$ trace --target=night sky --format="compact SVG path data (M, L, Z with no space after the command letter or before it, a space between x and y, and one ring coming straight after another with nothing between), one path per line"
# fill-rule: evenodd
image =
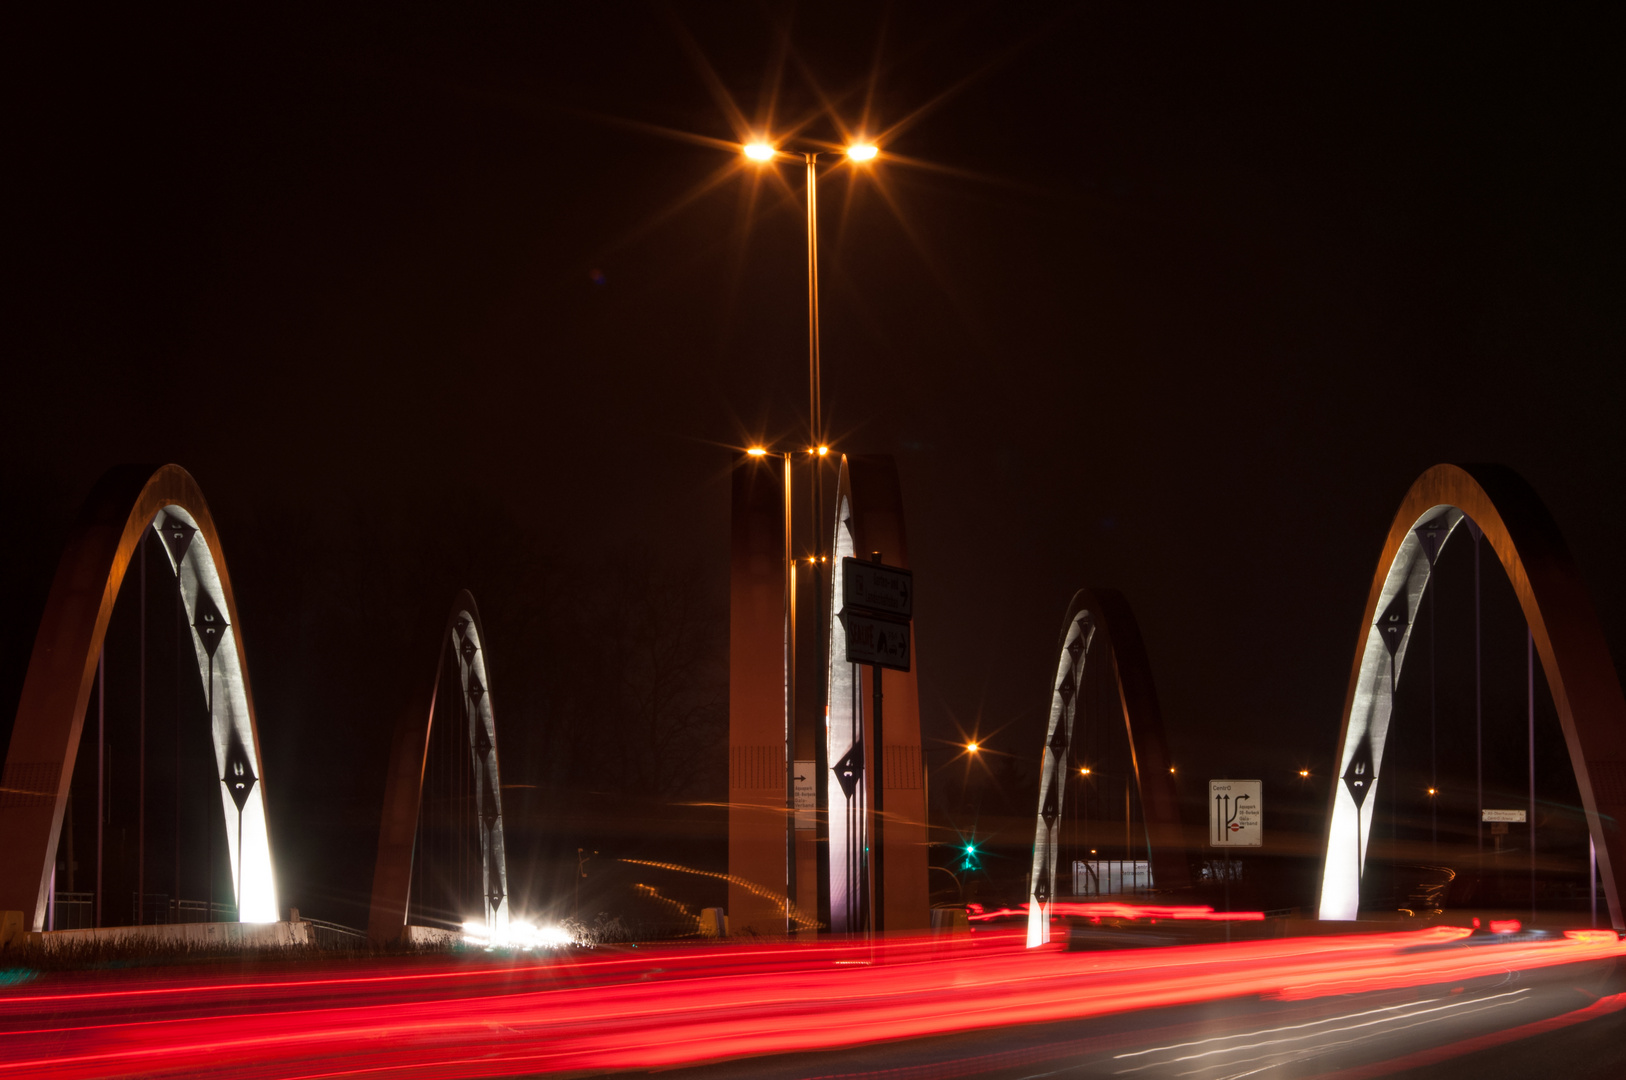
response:
M383 766L411 618L471 586L488 621L507 782L593 786L603 750L554 737L631 629L604 613L627 594L684 621L703 703L726 632L729 471L739 446L804 439L807 393L801 174L791 165L769 178L728 148L764 129L834 143L844 130L876 136L883 154L862 176L834 162L820 180L824 398L834 448L896 456L908 516L927 745L978 731L998 750L1037 760L1061 615L1077 587L1121 588L1139 613L1177 761L1202 773L1275 777L1331 759L1363 603L1394 508L1416 475L1439 461L1498 461L1529 479L1566 533L1617 659L1626 651L1623 390L1620 28L1588 13L1464 8L951 4L893 5L468 5L291 14L286 9L9 13L3 561L0 688L13 703L66 527L98 475L120 462L178 462L199 480L222 530L256 694L276 842L289 852L283 900L351 919L369 878ZM722 754L702 762L651 760L603 789L654 785L674 800L721 774ZM1494 631L1521 647L1523 628L1505 618ZM533 825L561 801L535 794Z

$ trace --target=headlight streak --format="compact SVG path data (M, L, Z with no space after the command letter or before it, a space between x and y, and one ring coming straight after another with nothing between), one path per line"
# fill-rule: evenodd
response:
M1155 1047L1150 1047L1115 1055L1113 1060L1124 1060L1149 1054L1159 1053L1228 1041L1232 1039L1258 1036L1305 1029L1344 1019L1352 1019L1406 1010L1427 1002L1406 1002L1400 1004L1378 1008L1336 1017L1326 1017L1298 1024L1286 1025L1251 1032L1231 1034Z
M464 1063L489 1076L569 1070L650 1069L762 1054L805 1051L1240 997L1291 998L1293 989L1359 971L1393 989L1446 982L1445 969L1480 979L1516 969L1626 956L1626 942L1551 937L1442 953L1407 951L1421 944L1461 939L1467 930L1434 930L1086 953L1050 948L1024 952L1021 932L782 945L645 949L604 959L565 954L546 962L475 959L387 976L371 971L346 977L237 980L229 976L147 977L142 987L102 991L103 975L51 977L50 993L30 993L26 986L0 996L0 1076L88 1077L136 1071L199 1071L237 1078L327 1074L323 1060L336 1071L432 1076ZM874 966L854 968L840 961L866 958L873 949Z
M1399 1032L1439 1023L1448 1018L1430 1018L1359 1036L1305 1048L1262 1055L1232 1063L1234 1065L1244 1065L1274 1057L1278 1060L1243 1073L1233 1074L1230 1080L1234 1080L1288 1064L1310 1060L1374 1039L1391 1037ZM1464 1017L1516 1004L1512 1002L1498 1002L1469 1009L1457 1017ZM1190 1075L1199 1069L1179 1075ZM1475 1002L1463 1002L1464 1007Z
M1430 1048L1389 1060L1321 1075L1317 1080L1364 1080L1432 1066L1453 1058L1490 1049L1526 1038L1547 1033L1614 1013L1626 1008L1626 992L1603 997L1582 1008L1502 1030L1456 1041L1447 1045Z
M1387 1012L1405 1009L1412 1010L1320 1032L1312 1032L1284 1038L1213 1049L1152 1062L1117 1071L1115 1075L1127 1075L1147 1069L1199 1060L1208 1057L1249 1051L1358 1030L1384 1024L1394 1024L1431 1014L1475 1006L1470 1013L1514 1003L1489 1004L1501 998L1515 997L1529 992L1527 988L1486 997L1466 999L1428 1008L1415 1008L1419 1005L1427 1005L1441 999L1431 999L1386 1009L1326 1018L1310 1024L1292 1026L1296 1028L1314 1027L1369 1015L1373 1012ZM1306 1050L1317 1053L1328 1049L1350 1045L1361 1040L1438 1021L1438 1019L1421 1021L1354 1039L1338 1041L1292 1052L1301 1053ZM1264 1032L1249 1032L1202 1041L1211 1042L1245 1038L1287 1029L1271 1029ZM1277 1051L1231 1064L1249 1064L1271 1056L1277 1056L1290 1051ZM1139 1053L1157 1053L1173 1047L1148 1050ZM1116 1059L1138 1056L1134 1054L1120 1054Z

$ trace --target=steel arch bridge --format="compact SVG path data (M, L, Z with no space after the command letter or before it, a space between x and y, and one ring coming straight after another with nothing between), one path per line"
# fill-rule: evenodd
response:
M1606 895L1612 927L1626 929L1621 902L1626 885L1626 729L1626 699L1590 598L1555 522L1531 487L1513 471L1497 465L1439 465L1430 468L1410 487L1394 517L1369 591L1348 684L1336 759L1338 781L1330 795L1318 910L1322 920L1355 920L1373 816L1362 811L1384 780L1384 754L1396 690L1416 617L1438 553L1461 526L1480 532L1505 569L1526 621L1549 686L1572 763Z
M480 844L481 881L487 931L493 941L503 938L509 921L509 902L494 705L486 656L486 637L473 595L465 589L457 594L444 621L426 621L424 625L438 628L438 632L423 632L412 653L418 675L399 721L388 766L368 928L369 937L380 944L398 940L405 931L411 902L411 878L437 701L455 694L459 715L467 725L467 740L474 783L475 815ZM456 666L456 686L442 686L442 673L450 673L449 661Z
M106 474L93 490L69 536L50 589L23 686L0 787L0 909L23 911L25 926L42 931L69 790L98 661L121 585L149 528L161 540L175 572L209 709L233 882L241 922L276 922L278 903L266 810L264 768L238 610L216 528L201 490L185 469L172 465L119 467Z
M1030 881L1027 945L1033 947L1050 941L1050 903L1055 895L1059 846L1057 833L1062 817L1070 753L1084 672L1093 648L1115 678L1119 693L1119 707L1129 740L1132 770L1140 793L1153 878L1162 889L1182 889L1190 882L1178 802L1169 777L1169 762L1160 709L1142 636L1125 597L1113 589L1084 589L1074 594L1063 622L1055 676L1052 681Z

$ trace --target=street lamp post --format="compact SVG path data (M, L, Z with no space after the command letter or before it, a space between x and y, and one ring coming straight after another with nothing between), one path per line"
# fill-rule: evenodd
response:
M806 243L810 413L809 446L813 546L811 560L814 627L823 627L822 591L824 554L822 463L829 451L823 432L817 246L817 151L801 151L806 177ZM795 726L795 587L792 536L792 455L785 452L784 491L785 518L786 634L785 679L787 699L787 824L787 902L795 890L796 869L794 796ZM828 804L829 757L824 720L824 683L822 679L814 736L815 810L815 867L818 924L830 926L829 898L823 885L829 875ZM763 164L796 156L765 141L754 141L741 147L746 158ZM858 141L844 150L850 162L872 161L879 151L871 144ZM825 667L824 634L815 632L816 671Z

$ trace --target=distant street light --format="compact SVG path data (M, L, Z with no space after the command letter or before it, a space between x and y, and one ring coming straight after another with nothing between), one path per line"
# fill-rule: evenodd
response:
M974 754L978 753L980 748L978 742L971 742L966 745L967 753Z

